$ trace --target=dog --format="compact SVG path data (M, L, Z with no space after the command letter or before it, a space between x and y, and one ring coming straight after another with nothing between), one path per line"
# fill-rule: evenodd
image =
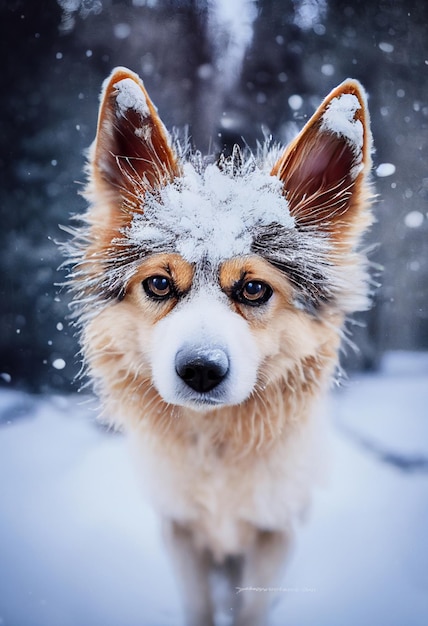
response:
M205 158L169 136L139 76L125 68L116 68L103 86L96 139L89 151L86 194L89 208L73 231L67 250L72 267L69 281L80 331L84 366L102 403L104 419L128 433L144 483L159 514L182 593L186 623L190 626L214 626L217 608L212 591L212 571L223 570L232 591L229 609L234 626L262 626L268 622L269 593L255 593L277 584L296 529L308 505L320 468L319 451L322 435L317 410L337 370L339 352L347 316L369 306L370 282L367 257L360 249L362 235L371 223L371 188L369 179L372 143L365 90L356 80L348 79L330 93L288 148L261 144L255 153L235 147L229 157Z

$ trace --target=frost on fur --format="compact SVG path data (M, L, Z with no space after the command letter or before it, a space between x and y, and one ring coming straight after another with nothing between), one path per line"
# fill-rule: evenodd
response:
M87 195L91 205L84 226L73 231L74 240L67 248L74 268L70 275L77 313L84 318L115 298L122 298L143 260L156 253L177 253L197 267L202 261L215 268L229 258L257 254L285 274L295 291L294 302L296 307L317 316L325 305L344 314L367 308L368 283L366 261L357 248L360 236L370 221L366 174L370 167L371 140L364 92L356 81L346 81L330 94L289 147L278 157L278 148L260 147L256 154L234 148L231 158L221 157L215 165L178 144L174 146L139 78L127 70L120 68L105 82L96 142L92 145Z
M143 212L136 213L129 228L124 231L125 237L133 244L150 248L161 244L176 251L191 263L196 263L202 258L207 258L212 265L234 256L250 254L254 228L277 224L288 229L294 228L294 221L289 212L280 181L257 168L245 175L229 176L215 165L210 165L198 173L190 162L183 165L183 175L160 190L159 194L145 195Z
M367 175L370 165L371 141L364 95L360 84L350 80L337 87L323 102L295 140L281 154L265 145L254 154L234 148L231 157L220 157L215 164L172 143L139 77L120 67L105 83L96 138L90 154L88 196L90 207L69 248L73 268L70 275L77 314L82 325L82 351L89 374L112 422L134 435L138 453L153 483L155 507L185 541L183 574L200 561L220 562L230 556L243 556L244 578L260 588L270 586L269 560L278 568L277 539L286 544L298 518L306 508L313 479L319 475L316 411L333 375L346 314L367 307L367 261L358 248L361 235L370 220ZM214 624L211 597L202 598L193 588L189 589L189 624ZM266 624L259 606L245 604L233 623ZM196 570L189 577L208 590L208 571ZM265 564L252 555L263 549ZM191 544L198 550L189 558Z
M149 117L150 111L143 93L136 83L131 78L125 78L118 82L114 85L118 92L116 100L119 114L124 117L125 117L129 109L132 109L140 114L142 118Z
M356 112L361 108L361 104L356 96L352 94L345 93L331 101L321 118L321 131L334 132L336 136L343 137L351 144L353 149L357 155L360 155L363 145L363 126L360 120L355 118Z

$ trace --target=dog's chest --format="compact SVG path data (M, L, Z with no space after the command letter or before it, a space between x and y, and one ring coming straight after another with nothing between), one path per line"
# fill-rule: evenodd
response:
M309 422L264 452L255 452L240 458L209 447L202 437L191 445L165 446L150 433L145 436L139 430L139 436L133 439L139 471L154 506L162 517L180 522L192 529L198 542L209 549L220 558L225 555L240 553L251 540L255 529L280 530L288 528L304 511L308 504L310 492L320 470L319 441L312 424Z

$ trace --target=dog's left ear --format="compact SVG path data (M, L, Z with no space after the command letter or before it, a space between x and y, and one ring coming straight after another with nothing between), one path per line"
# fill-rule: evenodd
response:
M114 70L103 86L96 139L91 149L89 164L90 181L96 192L105 198L110 205L123 206L123 202L136 204L139 191L158 188L178 175L178 165L165 128L140 78L128 69L119 67Z
M348 79L331 92L275 165L271 173L279 177L284 185L284 193L289 203L290 213L294 216L297 227L313 226L326 231L333 237L343 241L349 235L356 235L368 225L369 215L366 209L368 204L368 192L365 180L371 165L371 137L365 92L357 81Z

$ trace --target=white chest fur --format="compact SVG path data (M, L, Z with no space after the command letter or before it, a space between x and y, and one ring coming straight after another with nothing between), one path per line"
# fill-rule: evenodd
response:
M301 424L292 426L292 430L266 450L239 458L211 449L201 433L197 440L186 446L165 444L163 440L141 430L131 435L132 446L140 477L155 508L161 516L184 524L192 529L199 544L210 549L219 560L225 555L241 553L257 529L274 530L289 529L301 517L308 505L312 488L319 479L325 464L324 454L325 448L321 443L323 429L318 416Z

